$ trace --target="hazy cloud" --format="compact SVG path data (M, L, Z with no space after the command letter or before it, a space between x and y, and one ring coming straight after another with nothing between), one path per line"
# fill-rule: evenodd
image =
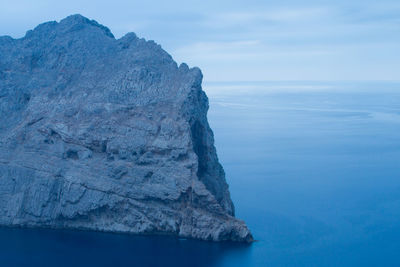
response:
M42 0L32 1L22 0L6 1L0 0L0 35L10 35L14 37L22 37L27 30L44 21L61 19L69 14L80 13L109 27L118 38L131 31L136 32L139 36L155 40L163 46L179 63L183 61L202 68L206 81L232 80L399 80L400 58L400 2L391 0L374 1L370 0L338 1L310 0L300 1L255 0L241 1L237 0L169 1L131 1L125 0L103 1L58 1Z

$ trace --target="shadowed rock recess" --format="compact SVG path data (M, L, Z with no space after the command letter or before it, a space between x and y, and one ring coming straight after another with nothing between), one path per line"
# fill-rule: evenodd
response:
M207 121L208 99L201 87L202 75L199 69L182 64L178 67L169 54L154 42L138 38L132 32L116 40L109 29L80 15L72 15L59 22L48 22L40 25L20 39L3 36L0 40L0 225L9 226L65 228L144 234L170 234L184 237L218 241L227 240L251 242L252 237L244 222L234 218L234 210L222 166L218 162L212 132Z

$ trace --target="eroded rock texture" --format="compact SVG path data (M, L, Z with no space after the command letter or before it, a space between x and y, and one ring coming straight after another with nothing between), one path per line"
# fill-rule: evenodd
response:
M0 37L0 225L16 226L88 229L104 231L138 233L160 233L207 240L252 241L251 234L243 222L234 218L234 212L223 170L217 159L212 132L207 121L208 100L201 87L202 75L199 69L182 64L178 67L171 57L154 42L138 38L132 32L117 40L106 27L79 15L73 15L61 21L41 24L23 38Z

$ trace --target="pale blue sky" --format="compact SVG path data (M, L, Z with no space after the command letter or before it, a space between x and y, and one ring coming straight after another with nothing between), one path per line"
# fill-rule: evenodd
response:
M79 13L109 27L117 38L132 31L145 38L154 40L170 53L178 63L185 62L192 66L198 66L203 70L205 81L251 81L274 80L400 80L400 0L390 0L372 1L368 0L294 1L249 0L245 1L226 0L178 1L135 1L113 0L81 1L20 0L8 1L0 0L0 35L9 35L15 38L23 36L26 31L45 21L58 20L71 14Z

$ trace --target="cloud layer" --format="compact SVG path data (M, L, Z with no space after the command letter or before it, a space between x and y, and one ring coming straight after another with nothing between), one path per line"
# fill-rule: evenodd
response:
M80 13L108 26L118 38L133 30L140 36L158 41L179 62L186 62L190 65L202 67L206 81L283 80L399 80L400 58L400 2L388 0L376 1L342 1L268 1L248 0L250 1L221 0L216 3L210 0L196 1L125 1L121 0L107 1L80 1L74 0L59 2L46 0L30 1L16 0L11 2L0 0L0 35L10 35L14 37L22 37L27 30L44 21L57 20L74 13Z

